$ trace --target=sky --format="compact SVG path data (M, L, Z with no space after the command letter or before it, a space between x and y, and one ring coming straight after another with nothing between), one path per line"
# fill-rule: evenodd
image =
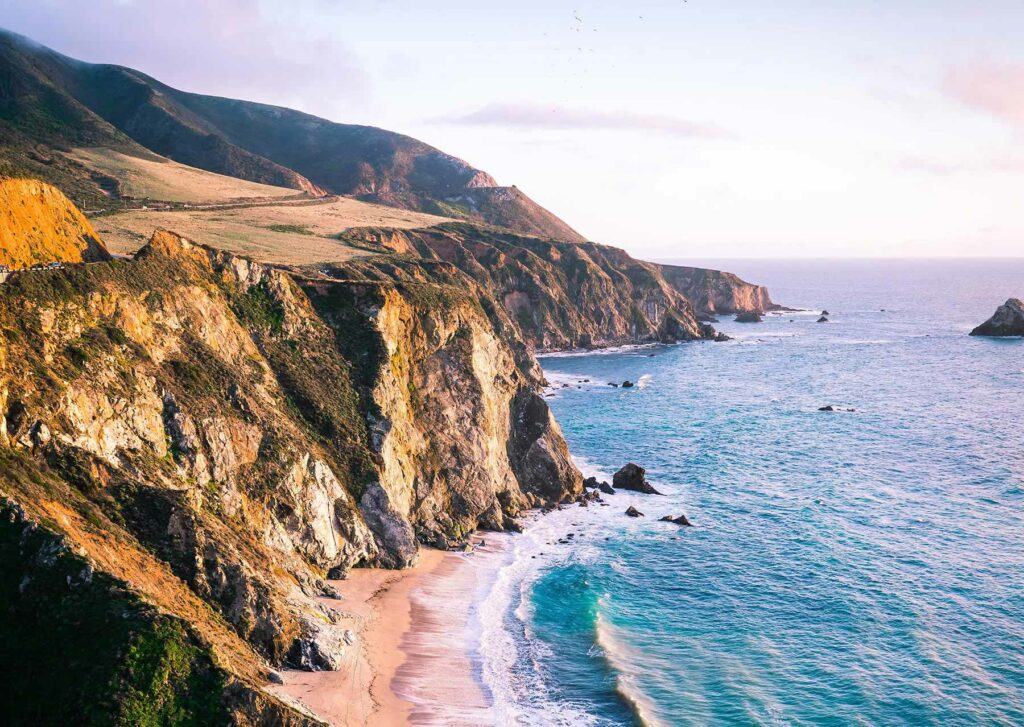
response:
M733 0L536 1L276 0L0 0L0 25L82 60L125 64L185 90L289 106L344 123L370 124L414 136L489 172L501 184L514 184L588 237L648 258L1023 256L1024 252L1024 2L1018 0L761 1Z

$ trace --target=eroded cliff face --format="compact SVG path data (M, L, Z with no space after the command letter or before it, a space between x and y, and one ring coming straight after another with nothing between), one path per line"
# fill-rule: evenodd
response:
M386 240L388 250L414 250L417 259L372 260L363 267L376 267L381 278L406 275L414 267L443 261L477 281L478 285L498 300L516 323L524 340L535 350L606 346L626 343L673 342L714 336L713 329L698 322L695 311L683 291L663 274L662 266L634 259L621 249L592 243L574 243L524 236L470 225L453 224L401 233ZM378 238L354 229L346 238L371 246ZM437 274L450 275L446 269L440 269Z
M291 275L160 232L135 258L20 274L0 288L0 444L45 474L50 487L34 488L0 474L0 492L43 523L58 506L106 535L106 541L55 523L96 569L112 573L121 551L136 553L167 577L153 582L137 567L118 575L139 598L194 624L194 603L212 610L207 620L254 652L249 661L335 669L350 638L314 598L331 591L323 579L360 565L403 567L415 561L419 542L454 547L476 528L506 528L524 507L557 502L578 494L582 480L538 391L540 370L500 306L454 267L435 278L424 272L416 284L333 279L297 280Z
M85 217L57 188L34 179L0 179L0 264L15 269L56 262L65 263L105 260L111 258L99 236Z
M658 265L659 271L669 283L689 300L699 316L712 317L717 314L733 314L745 312L754 312L761 313L777 308L765 287L748 283L732 273L702 268L668 265Z

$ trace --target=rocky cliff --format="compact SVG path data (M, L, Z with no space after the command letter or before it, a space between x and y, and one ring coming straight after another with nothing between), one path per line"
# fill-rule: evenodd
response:
M668 342L714 337L714 328L698 322L698 316L712 316L715 312L762 311L774 307L766 289L744 282L735 275L710 270L662 265L636 260L620 249L594 243L571 243L462 224L452 224L411 231L351 230L345 237L350 243L399 254L346 265L347 275L368 276L383 280L417 275L420 269L429 269L431 275L451 276L450 268L468 275L500 302L518 326L525 341L535 350L606 346L629 343Z
M732 273L702 268L668 265L658 265L660 272L671 285L685 295L700 316L712 317L718 314L733 314L747 312L761 313L777 308L765 287L748 283Z
M304 718L256 690L269 664L334 669L350 638L314 598L330 591L323 579L360 565L405 566L415 561L419 542L455 547L475 528L507 528L522 509L575 497L582 485L557 426L539 394L540 371L502 306L453 265L433 276L425 266L414 279L297 277L160 232L132 261L119 260L18 274L0 288L0 450L7 463L0 471L0 492L8 503L5 577L48 585L38 592L8 584L0 603L19 618L11 628L24 629L35 599L59 598L54 608L72 609L86 595L100 611L132 614L116 624L110 653L120 658L138 648L162 654L201 688L153 701L151 683L135 683L112 656L95 677L109 686L105 699L127 688L139 693L139 709L176 709L244 724L300 724ZM18 664L36 644L26 631L23 640L5 640L1 662ZM69 595L57 587L65 581L95 584ZM82 633L80 649L109 649ZM38 556L60 545L71 560ZM39 548L24 546L26 529L40 536ZM62 580L66 568L81 575Z
M56 262L65 263L76 263L109 259L109 255L99 236L85 217L57 188L34 179L0 179L0 264L15 269Z
M1003 305L999 306L991 318L972 330L970 336L1007 337L1024 336L1024 304L1020 299L1010 298Z

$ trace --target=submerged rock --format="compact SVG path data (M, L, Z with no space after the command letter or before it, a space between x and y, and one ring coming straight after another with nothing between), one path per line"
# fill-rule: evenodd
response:
M682 526L691 527L692 523L687 518L685 514L681 514L681 515L674 517L670 515L663 516L659 521L670 522Z
M615 473L613 480L613 487L616 489L622 489L635 491L647 494L661 494L646 481L645 476L645 469L634 463L628 463Z
M998 307L992 317L971 331L970 336L1003 337L1009 337L1024 336L1024 304L1020 299L1010 298L1002 305Z
M760 312L756 311L744 311L735 316L735 322L746 323L758 323L762 322L762 317Z
M627 380L622 382L622 388L631 388L634 386L633 382Z
M825 323L829 322L829 319L825 316L823 315L815 322L820 323Z
M642 517L645 515L639 511L632 505L627 508L625 512L627 516L636 518L637 517Z

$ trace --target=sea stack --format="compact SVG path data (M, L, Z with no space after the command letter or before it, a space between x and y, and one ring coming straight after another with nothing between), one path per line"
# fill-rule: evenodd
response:
M630 490L647 494L661 494L645 480L645 469L634 463L628 463L614 474L612 484L614 489Z
M992 317L971 331L970 336L1005 337L1024 336L1024 304L1019 298L1010 298L1002 305L998 307Z

